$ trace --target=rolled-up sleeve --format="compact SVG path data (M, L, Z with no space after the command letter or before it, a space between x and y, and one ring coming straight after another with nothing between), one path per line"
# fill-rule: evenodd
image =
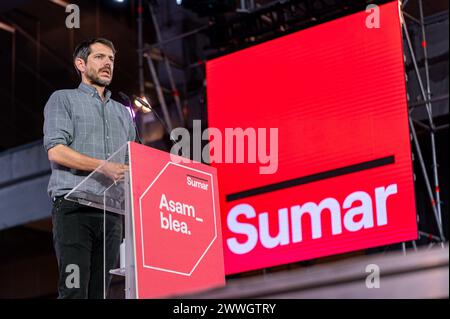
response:
M73 140L73 124L69 107L70 107L67 97L60 91L55 91L50 97L44 109L44 139L43 143L46 151L59 144L65 145L67 146L71 144Z

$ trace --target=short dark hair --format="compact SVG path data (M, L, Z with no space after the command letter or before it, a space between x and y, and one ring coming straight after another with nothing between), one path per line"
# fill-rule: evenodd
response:
M82 42L78 44L74 51L73 56L73 61L74 63L76 58L80 58L83 59L87 64L87 59L88 57L91 53L91 45L97 43L103 44L104 45L108 47L112 50L114 55L116 52L116 50L113 44L110 40L103 38L97 37L95 38L91 38ZM75 69L79 76L81 75L79 70L77 69L75 65L74 64Z

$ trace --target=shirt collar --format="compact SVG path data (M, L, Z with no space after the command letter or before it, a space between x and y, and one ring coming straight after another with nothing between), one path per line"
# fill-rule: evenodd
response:
M100 97L96 88L83 82L81 82L78 88L82 91L92 96L92 97L97 96L98 96L99 99ZM105 101L108 101L111 95L111 91L110 91L105 88Z

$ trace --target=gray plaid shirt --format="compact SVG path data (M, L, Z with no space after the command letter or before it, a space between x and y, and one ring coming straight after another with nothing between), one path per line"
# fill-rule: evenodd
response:
M106 159L127 142L135 140L135 131L131 116L124 106L110 98L111 92L105 89L105 100L102 101L96 89L82 82L77 89L59 90L54 92L50 97L44 109L44 147L46 151L59 144L65 145L82 154L99 159ZM50 197L60 196L66 194L81 182L90 172L81 171L65 167L52 162L51 164L52 172L48 187L48 193ZM103 186L88 182L81 191L98 193Z

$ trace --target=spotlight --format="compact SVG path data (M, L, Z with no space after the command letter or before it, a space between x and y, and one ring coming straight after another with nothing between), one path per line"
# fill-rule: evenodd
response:
M134 101L134 105L144 113L148 113L151 112L151 106L146 97L145 96L138 98L139 97L135 97Z

